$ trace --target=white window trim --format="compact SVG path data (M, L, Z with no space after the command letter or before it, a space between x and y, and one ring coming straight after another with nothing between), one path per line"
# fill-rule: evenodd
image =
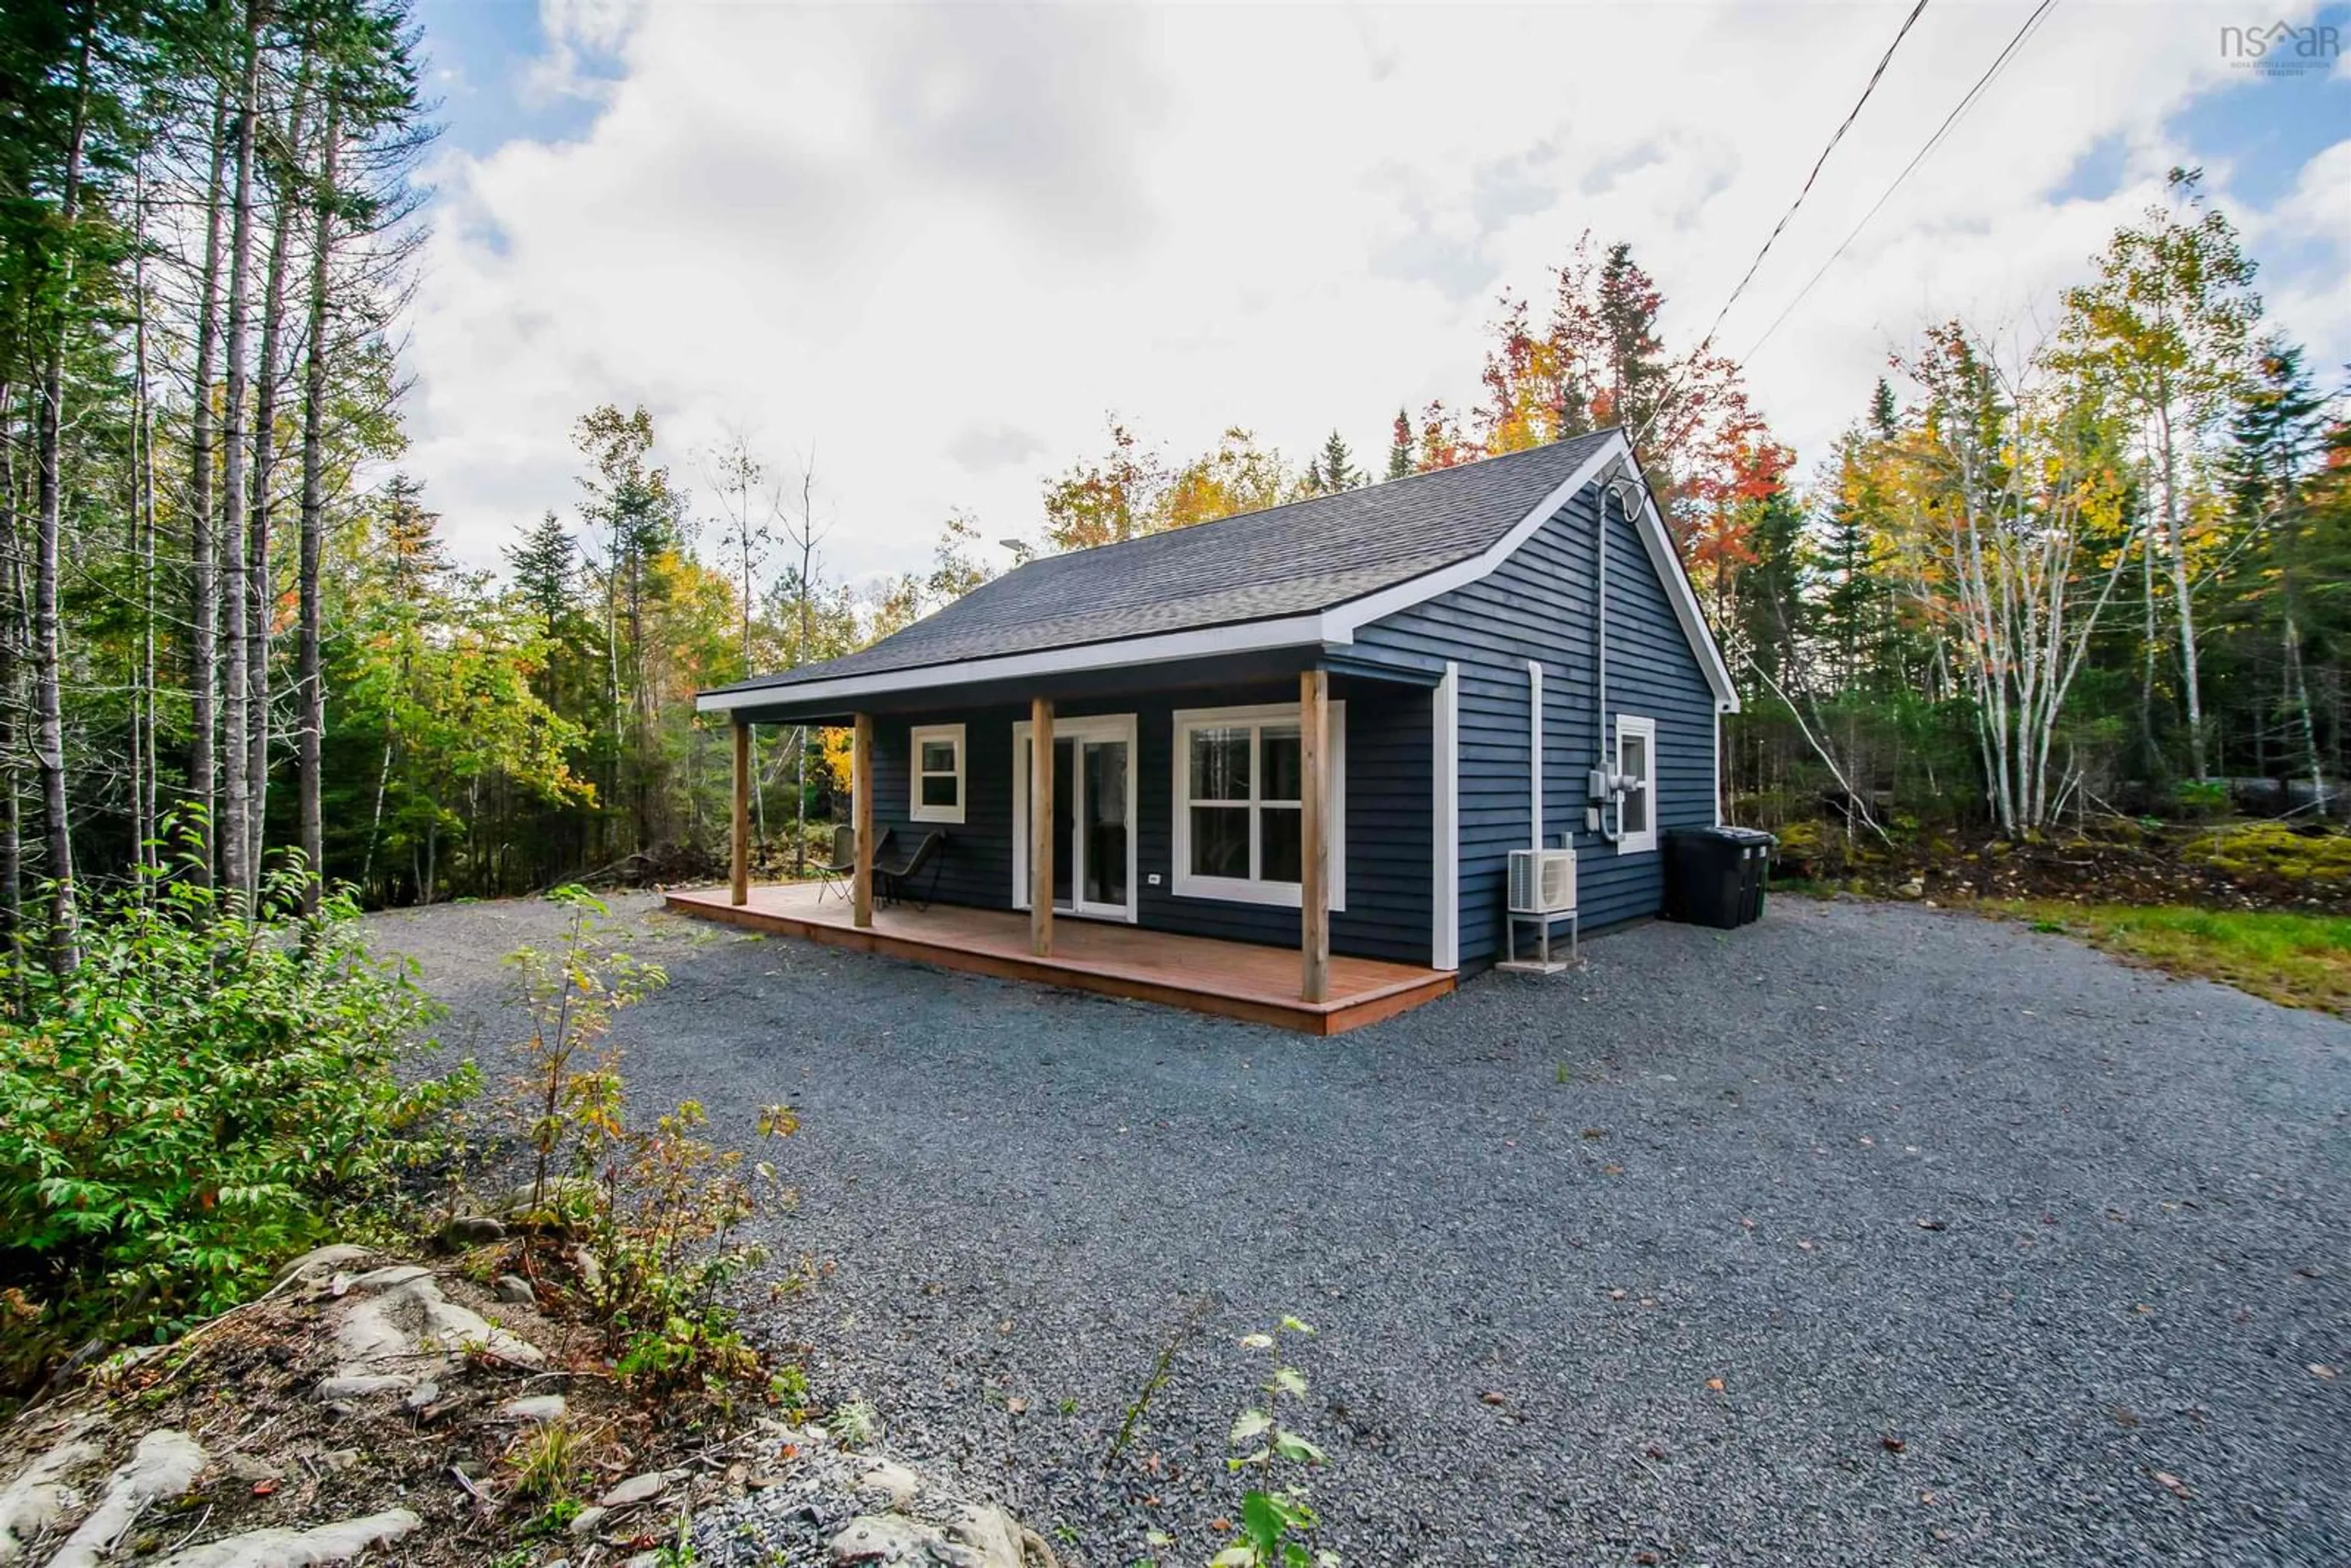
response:
M1173 716L1171 815L1173 832L1172 893L1178 897L1301 908L1303 892L1300 884L1271 883L1248 879L1201 876L1190 873L1189 733L1196 728L1232 725L1298 724L1301 716L1298 705L1273 704L1247 706L1176 710ZM1331 852L1329 865L1329 910L1340 914L1345 909L1345 702L1333 700L1328 704L1328 754L1325 769L1325 812ZM1258 745L1251 745L1251 798L1255 800ZM1259 813L1251 810L1253 842Z
M910 822L960 825L966 821L967 756L964 723L911 726L909 749ZM943 774L926 775L922 766L922 749L925 743L950 742L955 749L956 803L951 807L926 805L923 798L923 785L926 776L946 776Z
M1126 875L1127 901L1123 909L1108 905L1076 905L1072 879L1073 907L1056 906L1056 915L1139 923L1139 781L1141 775L1136 715L1131 714L1057 717L1053 727L1054 740L1124 742L1128 761L1125 821L1127 852ZM1028 873L1031 767L1028 765L1033 730L1032 721L1023 719L1012 724L1011 772L1014 794L1011 906L1025 912L1032 906ZM1067 781L1056 777L1056 792L1067 787Z
M1656 784L1659 769L1656 721L1649 717L1618 713L1615 716L1614 770L1623 771L1623 742L1628 734L1644 737L1646 771L1641 792L1646 795L1645 831L1622 834L1615 846L1618 853L1654 852L1658 845L1658 794Z

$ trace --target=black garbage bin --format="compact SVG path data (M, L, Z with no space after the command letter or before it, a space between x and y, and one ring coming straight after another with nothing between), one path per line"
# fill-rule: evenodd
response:
M1719 827L1672 831L1667 834L1665 866L1665 913L1668 919L1729 929L1761 919L1771 851L1777 844L1774 836L1753 829Z

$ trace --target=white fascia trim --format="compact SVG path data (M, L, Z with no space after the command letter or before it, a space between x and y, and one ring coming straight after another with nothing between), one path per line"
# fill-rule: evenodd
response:
M1351 641L1355 631L1367 623L1480 580L1495 570L1573 497L1621 459L1638 478L1640 471L1621 429L1497 542L1477 556L1332 610L1322 617L1333 641ZM1640 535L1677 619L1718 701L1728 711L1738 711L1739 698L1725 662L1708 626L1694 589L1643 479Z
M1327 614L1316 613L1026 653L1007 655L799 684L701 694L696 700L696 712L709 713L789 704L794 706L998 680L1013 680L1286 647L1352 642L1352 630L1333 635Z
M1643 499L1640 536L1689 644L1697 655L1720 712L1740 712L1741 703L1725 660L1705 618L1691 580L1643 477L1640 486Z

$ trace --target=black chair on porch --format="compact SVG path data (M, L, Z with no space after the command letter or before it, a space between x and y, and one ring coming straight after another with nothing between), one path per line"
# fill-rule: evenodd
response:
M876 863L873 872L878 896L888 905L910 901L917 910L926 910L937 879L937 861L946 843L946 833L935 830L925 833L904 860L891 864ZM927 870L930 883L919 896L914 890L915 884Z
M832 856L830 863L815 868L820 881L818 901L820 904L828 893L837 894L846 902L852 902L852 883L856 866L855 829L848 824L839 824L834 829ZM874 849L877 862L890 842L891 830L884 828L876 839Z

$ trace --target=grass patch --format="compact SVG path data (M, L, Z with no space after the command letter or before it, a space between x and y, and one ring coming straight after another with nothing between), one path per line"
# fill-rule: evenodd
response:
M2351 917L2285 912L2216 911L2179 905L2080 905L2048 900L1987 900L1980 907L2029 922L2037 930L2058 931L2085 939L2095 946L2173 973L2214 979L2277 1003L2351 1016Z

